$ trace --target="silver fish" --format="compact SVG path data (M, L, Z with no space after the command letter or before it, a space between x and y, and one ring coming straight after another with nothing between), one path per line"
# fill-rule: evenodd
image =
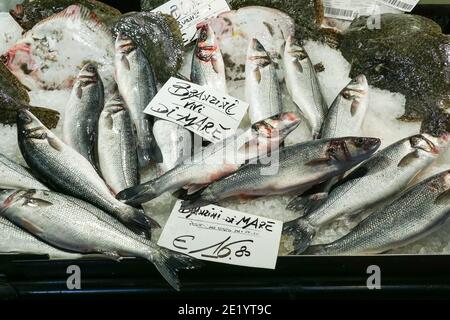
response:
M52 259L76 259L81 257L80 254L66 252L55 248L41 241L37 238L15 225L8 220L0 216L0 253L5 254L24 254L43 255L47 255Z
M106 211L136 230L149 233L151 221L145 215L143 211L126 205L116 200L113 194L88 160L60 140L49 130L28 110L20 110L17 123L20 150L29 167L44 181L55 190L59 190L89 202Z
M283 112L283 108L281 94L281 89L274 65L269 55L261 44L257 39L252 39L248 48L247 59L245 67L246 73L245 87L246 95L246 101L250 104L249 109L249 114L251 125L279 114Z
M219 92L227 93L227 89L225 73L225 67L221 52L213 30L208 24L199 24L197 27L197 32L198 38L193 55L191 71L191 81L197 84L208 87Z
M28 170L20 165L9 159L0 153L0 188L9 189L19 189L23 188L28 189L34 189L47 190L47 187L36 179Z
M361 132L362 126L369 103L369 88L367 80L364 75L360 75L352 80L340 93L333 102L324 121L321 133L321 138L327 138L342 137L354 135L359 135Z
M133 205L140 204L151 200L159 196L165 192L172 192L186 186L192 186L188 193L198 191L199 187L207 185L220 178L236 171L247 160L257 155L263 148L266 152L279 147L285 137L298 126L299 121L295 114L289 113L285 113L277 117L271 118L255 125L255 128L244 133L235 135L215 144L211 144L199 153L188 159L176 167L160 177L136 187L125 190L117 195L117 198Z
M307 53L294 37L289 36L286 42L283 59L286 85L292 99L299 109L302 114L307 120L314 139L318 137L324 120L328 111L328 106L323 96L314 67ZM331 137L322 137L325 138L333 138ZM353 136L351 135L343 135L346 136Z
M226 198L239 196L248 197L255 197L271 195L280 195L295 191L300 192L305 191L317 184L327 180L346 171L371 156L380 146L380 140L376 138L369 138L349 137L324 140L315 140L283 148L279 152L278 157L271 156L264 159L259 158L257 163L251 163L244 166L234 173L210 185L200 193L189 200L184 202L182 207L186 208L199 207L206 204L215 203Z
M70 146L87 159L95 166L96 165L95 152L95 145L97 137L98 120L102 109L104 105L104 91L102 81L94 64L89 63L83 67L78 76L75 83L69 100L65 108L63 128L63 141Z
M162 175L174 168L185 159L191 156L191 153L193 141L191 132L180 125L161 119L156 119L153 128L153 136L161 151L163 162L161 163L157 163L157 167L158 175Z
M18 191L12 190L6 198L3 194L0 215L48 243L62 249L82 253L100 253L121 261L122 257L142 257L152 262L167 281L177 290L180 286L177 276L177 271L181 269L189 269L194 267L193 258L168 251L147 240L136 235L112 217L101 210L81 200L54 192L30 190Z
M312 246L304 254L348 255L353 254L375 254L380 253L409 244L430 234L443 225L450 215L450 171L445 171L426 180L410 188L392 203L374 212L343 237L329 244Z
M116 95L108 101L100 115L98 133L98 146L97 144L99 168L106 183L115 194L125 189L139 184L139 172L137 155L135 138L131 121L128 110L120 95Z
M427 134L422 134L403 139L384 149L362 164L334 187L327 198L316 206L306 210L303 217L285 224L283 235L287 241L293 242L294 253L299 254L308 247L320 227L333 220L348 214L355 214L375 206L395 196L405 188L419 173L433 162L448 146L448 138L447 134L439 138L435 138Z
M115 57L116 79L119 91L127 105L136 131L138 156L140 167L144 168L148 166L150 160L154 160L157 162L162 162L162 157L156 145L152 134L151 121L150 117L143 112L149 103L157 93L156 81L153 69L141 49L135 45L131 39L123 34L119 33L117 37L115 45L116 51Z

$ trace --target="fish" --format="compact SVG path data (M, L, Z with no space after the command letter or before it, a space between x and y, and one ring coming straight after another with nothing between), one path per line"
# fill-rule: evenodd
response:
M11 160L2 154L0 152L0 189L32 189L47 190L48 188L33 176L27 169Z
M257 39L252 39L249 45L247 55L247 60L245 68L246 72L245 88L246 100L249 104L249 116L251 124L254 124L268 118L279 114L283 112L283 108L280 85L277 77L275 68L269 54Z
M103 81L106 97L114 90L114 43L110 32L105 24L101 22L95 14L84 6L76 4L69 6L64 10L41 21L28 31L22 37L6 54L6 65L17 78L26 86L32 90L48 90L71 89L81 69L86 63L90 62L95 64Z
M324 120L328 111L328 106L323 96L314 67L306 51L293 36L289 36L285 44L284 54L283 58L286 86L291 97L303 116L307 119L312 135L314 139L318 137ZM352 135L344 135L340 137L351 136ZM327 139L332 137L323 137Z
M133 41L126 35L119 33L116 40L116 51L114 63L116 68L116 79L119 91L127 106L133 123L137 138L137 144L138 156L140 168L146 168L151 160L158 162L162 162L162 157L152 135L152 126L150 117L143 112L149 103L157 93L156 81L153 69L144 55L141 49L135 45Z
M320 227L338 218L348 215L355 215L388 201L390 201L406 188L409 183L423 170L435 160L448 148L449 140L447 133L438 138L427 134L415 135L401 140L387 147L362 164L332 188L327 198L318 205L311 208L297 208L304 209L303 216L284 225L283 236L287 243L293 243L293 253L300 254L310 245Z
M334 242L322 245L312 246L306 250L304 254L345 255L363 254L365 255L382 253L412 243L432 233L441 227L446 222L450 215L450 171L444 171L427 179L420 183L409 188L393 202L377 210L360 223L347 234Z
M121 15L120 11L102 2L93 0L34 0L32 1L25 1L16 5L10 12L11 15L24 30L29 30L37 23L65 9L69 6L75 4L80 4L93 11L102 21L106 23L115 17L120 16Z
M381 143L380 139L376 138L349 137L332 139L314 140L290 146L280 149L278 155L272 154L243 166L238 171L211 184L206 188L182 203L182 208L195 208L214 203L232 197L256 197L287 194L291 192L303 192L315 185L347 171L372 155L379 147Z
M99 169L104 180L111 190L116 194L125 189L139 184L139 168L137 155L136 144L133 128L128 109L120 95L118 93L108 101L105 106L100 115L98 123L98 140L97 145Z
M153 135L162 155L162 162L156 164L157 170L157 174L160 176L171 170L181 163L185 159L191 156L193 143L193 137L189 130L185 129L184 127L169 121L161 119L156 119L153 126Z
M19 114L17 123L19 147L24 158L28 165L37 176L54 190L58 190L91 203L109 213L127 225L135 231L140 233L144 232L148 237L151 227L158 225L144 214L142 210L126 205L116 200L112 192L88 160L62 141L49 130L30 112L23 109Z
M88 62L81 70L77 78L73 88L68 102L65 107L62 140L68 145L89 160L94 167L96 166L95 147L97 139L99 117L104 105L104 90L101 78L97 71L96 66Z
M197 41L194 49L191 70L191 81L201 86L205 86L218 92L226 94L227 92L227 88L225 72L225 68L222 55L213 30L207 23L197 25Z
M364 75L359 75L350 81L350 82L339 94L333 102L329 110L326 118L323 124L320 136L324 138L343 137L351 135L357 135L361 134L363 122L369 105L369 88L367 80Z
M277 69L282 66L281 55L282 57L282 47L286 39L289 35L294 34L296 29L294 21L289 15L279 10L250 4L237 10L233 10L222 13L216 17L208 20L207 22L211 27L215 34L223 55L225 61L227 78L234 80L244 79L244 67L246 63L246 52L249 42L253 39L258 39L267 52ZM282 79L282 71L276 75Z
M8 220L0 216L0 253L5 254L24 254L43 255L47 255L52 259L77 259L82 257L82 255L68 252L57 249L39 240L39 239L13 224Z
M191 191L187 193L192 193L220 178L236 171L246 161L260 154L276 150L288 134L294 130L299 124L299 120L294 113L285 113L276 117L270 118L256 125L243 133L239 132L223 141L208 146L163 175L157 178L132 188L127 189L119 193L116 198L129 204L136 205L150 201L160 196L165 192L174 192L186 186L192 186Z
M193 258L167 250L158 246L154 243L133 233L115 219L103 211L88 203L76 198L50 191L28 190L12 190L7 198L3 196L0 215L29 232L40 239L60 249L86 254L93 253L100 253L119 261L125 257L141 257L153 263L162 275L174 289L179 290L180 285L177 275L179 269L192 269L197 265Z

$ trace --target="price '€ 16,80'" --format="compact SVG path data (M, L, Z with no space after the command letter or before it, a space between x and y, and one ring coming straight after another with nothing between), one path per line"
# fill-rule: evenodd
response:
M282 227L282 222L244 213L212 205L193 209L182 209L179 201L175 206L164 229L158 242L160 246L204 260L245 266L271 269L275 269Z

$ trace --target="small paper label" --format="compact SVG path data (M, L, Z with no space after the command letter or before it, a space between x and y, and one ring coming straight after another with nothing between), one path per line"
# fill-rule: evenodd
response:
M378 0L378 1L391 7L395 8L404 12L411 12L414 8L419 2L421 0Z
M182 126L209 141L213 142L217 142L234 134L236 131L249 106L249 104L230 96L193 83L172 77L165 84L143 112L159 118L173 122Z
M224 12L230 11L230 8L226 0L172 0L151 11L154 12L159 12L170 15L176 19L179 24L183 37L183 39L185 46L196 39L196 27L198 23L205 21L218 15Z
M377 0L368 0L364 1L358 0L324 0L324 11L325 17L338 19L351 21L360 16L368 16L386 13L400 13L401 11L392 6L387 6Z
M212 205L194 209L181 209L181 201L178 200L162 232L158 245L174 251L186 254L198 259L236 265L260 268L275 269L282 229L282 222L236 211Z

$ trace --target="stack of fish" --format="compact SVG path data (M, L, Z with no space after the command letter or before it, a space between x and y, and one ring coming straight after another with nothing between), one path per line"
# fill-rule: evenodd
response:
M62 136L58 137L21 101L17 108L18 143L29 170L0 155L0 252L46 254L56 258L72 258L87 254L101 254L119 260L125 257L141 257L150 260L174 288L179 288L177 270L196 267L192 258L163 249L150 240L152 229L160 227L141 206L167 192L175 192L183 201L183 208L199 207L234 197L248 198L290 194L295 196L287 208L299 212L299 218L285 225L283 236L290 253L339 254L380 253L422 237L443 223L450 212L450 172L444 172L407 189L408 185L449 146L448 133L424 132L402 140L377 152L382 142L377 137L362 137L362 127L369 104L369 85L364 75L356 76L338 95L330 107L324 99L315 68L302 44L295 38L295 23L284 12L262 7L248 7L225 14L198 25L197 40L192 58L191 81L227 94L228 69L224 60L242 58L222 54L222 44L230 52L234 40L245 44L245 89L250 125L223 141L195 150L193 134L181 126L146 115L143 111L157 93L159 82L175 72L178 57L170 57L173 68L158 68L149 57L154 47L142 45L143 34L127 31L139 19L163 19L156 14L144 13L121 17L117 23L130 24L112 27L113 33L88 9L77 3L37 23L6 55L6 65L22 83L32 88L71 88L72 92L65 109ZM329 244L310 246L320 226L339 218L355 214L368 214L367 218L341 239ZM261 24L243 37L231 38L217 28L240 26L255 15L262 17ZM283 141L302 121L311 133L312 141L285 146ZM284 84L297 108L294 112L287 109L281 98ZM140 185L141 173L156 164L157 177ZM174 41L182 38L171 33L166 36ZM167 55L167 45L161 49Z

